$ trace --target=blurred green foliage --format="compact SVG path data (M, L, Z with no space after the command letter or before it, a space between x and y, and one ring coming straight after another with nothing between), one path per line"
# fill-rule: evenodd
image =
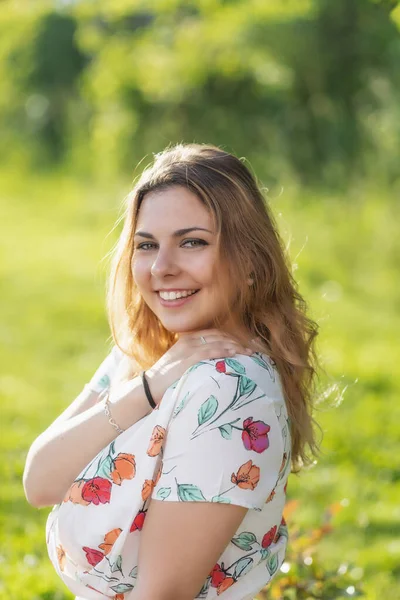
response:
M379 180L393 182L398 176L400 125L400 39L399 35L400 11L395 1L347 0L287 0L283 2L224 0L157 0L149 1L104 0L101 4L87 1L57 3L41 0L31 3L4 1L0 18L0 157L4 160L27 162L36 167L48 166L50 161L66 161L82 173L94 172L107 178L129 171L144 156L159 151L172 141L208 141L249 157L257 172L276 181L285 173L308 185L345 186L373 170Z
M47 1L3 0L0 13L0 183L3 232L0 238L2 318L0 336L4 351L0 381L2 415L0 478L0 600L65 600L71 598L51 568L45 548L44 527L48 510L37 511L25 502L21 481L28 446L79 392L110 348L104 305L105 256L117 238L118 228L111 230L136 165L139 172L152 155L175 141L211 142L246 158L265 187L294 264L295 276L321 328L319 350L326 373L322 382L329 392L318 403L316 416L324 431L323 452L317 465L289 481L289 505L297 504L289 522L292 539L284 571L262 598L288 600L348 598L364 592L366 600L399 599L400 534L398 444L399 435L400 351L399 223L400 105L400 5L394 0L192 0L159 0Z
M398 461L400 372L400 351L398 342L400 331L398 268L400 255L399 208L388 191L369 182L347 195L319 194L289 186L283 194L269 197L284 239L289 243L297 280L321 328L319 351L327 374L322 384L333 393L318 403L316 417L324 432L321 458L315 467L289 479L288 498L299 502L288 523L293 542L287 558L292 568L280 577L294 577L298 588L292 586L290 600L302 600L303 588L310 590L315 565L323 585L321 598L327 600L334 573L337 590L362 587L366 600L397 599L400 570L399 509L400 479ZM120 200L128 190L128 185L92 185L59 173L21 175L17 170L0 171L3 234L0 239L2 296L2 317L0 335L4 352L0 382L2 418L0 477L2 482L0 498L0 600L65 600L72 598L54 572L46 553L44 525L49 509L36 510L26 503L21 483L26 454L31 443L78 394L107 353L109 332L104 307L104 283L107 263L102 260L117 239L118 228L111 232ZM343 509L334 516L332 532L318 540L311 565L303 562L312 550L306 538L321 527L326 509L338 502ZM296 547L297 530L307 546Z

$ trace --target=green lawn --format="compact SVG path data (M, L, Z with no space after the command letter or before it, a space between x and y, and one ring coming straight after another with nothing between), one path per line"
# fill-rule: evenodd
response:
M398 231L399 215L390 193L365 185L363 189L353 190L346 198L287 191L271 200L283 237L289 241L291 258L297 265L296 276L320 326L320 351L326 373L322 383L338 390L318 405L317 418L324 430L323 453L315 466L297 477L292 475L289 485L289 498L300 500L293 519L304 528L317 527L327 506L341 501L343 508L334 519L334 530L318 545L318 557L323 567L336 569L349 563L355 582L361 581L368 600L400 598L396 583L400 573L400 498L398 449L399 432L400 352L399 279L400 245ZM105 262L100 262L116 240L117 232L108 235L118 215L118 206L128 187L114 185L99 190L61 175L45 178L24 176L0 172L3 229L1 241L2 298L0 332L3 351L0 388L2 426L0 440L1 455L0 600L66 600L72 598L54 572L47 556L44 531L48 509L37 510L26 503L21 482L26 453L31 443L79 392L107 352L109 334L104 305Z

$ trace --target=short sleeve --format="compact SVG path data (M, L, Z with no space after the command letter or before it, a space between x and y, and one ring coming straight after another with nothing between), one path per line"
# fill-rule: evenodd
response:
M112 350L100 365L91 379L86 385L85 387L95 392L100 393L109 388L112 380L117 370L119 364L122 357L122 353L117 346L114 346Z
M260 511L277 483L282 462L284 447L281 428L275 410L274 403L252 379L241 373L218 372L214 363L208 361L192 371L181 388L167 432L163 449L161 470L152 493L152 498L167 501L199 501L231 503Z

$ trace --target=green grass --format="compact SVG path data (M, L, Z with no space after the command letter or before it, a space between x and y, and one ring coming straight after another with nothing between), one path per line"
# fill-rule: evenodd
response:
M318 525L327 506L338 501L345 507L334 519L334 531L320 543L317 555L326 569L350 563L356 580L361 577L367 600L399 597L396 582L399 575L400 527L398 446L400 414L398 398L400 390L399 352L400 317L396 309L400 302L398 212L389 192L364 188L339 198L327 195L315 196L290 189L271 201L284 239L291 237L290 253L297 266L296 277L320 327L319 349L327 375L322 384L336 386L338 392L318 405L317 419L324 430L323 453L314 467L290 479L288 495L301 501L294 520L306 528ZM47 556L44 531L48 509L34 509L25 501L21 480L27 451L33 441L79 392L107 352L109 334L104 305L105 264L100 262L116 240L116 231L107 236L118 214L118 206L128 187L120 186L98 189L58 174L42 178L0 172L2 194L1 279L2 316L0 331L3 353L0 380L2 429L1 436L0 589L0 600L66 600L72 597L55 574Z

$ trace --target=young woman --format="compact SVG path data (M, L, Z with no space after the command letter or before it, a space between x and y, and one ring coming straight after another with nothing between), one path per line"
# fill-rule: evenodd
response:
M115 249L108 290L108 312L115 347L75 402L30 446L23 480L28 501L37 507L55 504L47 523L47 541L50 558L59 575L78 600L185 600L202 599L250 600L273 578L284 560L288 534L283 515L289 471L307 461L306 451L316 452L311 413L311 399L315 369L314 341L317 326L305 315L305 303L296 288L272 216L252 174L238 158L214 146L192 144L174 146L155 156L153 164L145 170L128 198L123 230Z

